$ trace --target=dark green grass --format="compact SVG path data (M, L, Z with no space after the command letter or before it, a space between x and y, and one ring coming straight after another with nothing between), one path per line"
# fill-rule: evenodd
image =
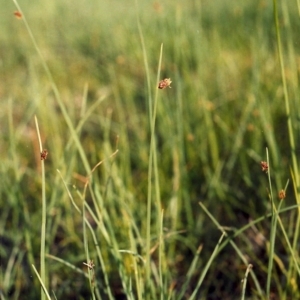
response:
M299 201L299 176L295 174L299 149L299 51L297 46L299 21L296 2L278 3L278 13L283 65L281 69L272 2L234 1L229 4L223 1L170 1L158 2L142 1L121 3L117 1L83 1L79 3L27 1L20 4L42 56L38 55L23 22L14 17L15 3L1 0L0 62L1 74L0 90L1 106L0 114L1 134L0 234L1 244L0 292L3 299L20 299L22 294L36 300L41 297L40 284L33 270L32 263L40 273L40 256L42 209L42 187L45 183L47 217L46 236L46 288L52 298L103 299L237 299L242 298L243 283L248 264L253 264L253 271L249 272L245 293L252 299L266 299L269 294L278 299L299 298L299 252L299 211L295 206ZM50 152L45 164L45 180L43 184L39 147L34 115L38 120L42 144ZM159 71L161 79L170 76L172 89L156 90L156 76ZM289 208L278 217L278 192L286 187L288 179L287 196L280 208ZM83 264L91 259L95 262L95 280L90 270L90 284L85 274L89 272ZM296 165L292 158L290 131L294 133ZM260 162L268 160L270 167L269 175L261 171ZM157 104L154 135L151 130L155 100ZM291 129L287 121L286 103L290 106ZM282 83L282 70L286 83L286 92ZM158 68L162 45L162 65ZM101 161L100 165L91 174L91 170ZM151 146L151 139L155 135L155 144ZM149 168L153 168L149 179Z

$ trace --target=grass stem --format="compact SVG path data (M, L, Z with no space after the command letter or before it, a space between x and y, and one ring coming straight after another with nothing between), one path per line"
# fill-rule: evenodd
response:
M45 286L47 287L46 271L45 262L45 255L46 233L46 220L47 214L46 216L47 211L46 196L45 169L45 164L44 159L41 159L42 191L42 216L41 231L40 252L40 269L41 279ZM43 149L41 139L39 127L37 118L35 115L35 121L38 138L39 143L40 153L42 153ZM44 300L46 296L44 295L45 288L42 288L41 293L41 299Z

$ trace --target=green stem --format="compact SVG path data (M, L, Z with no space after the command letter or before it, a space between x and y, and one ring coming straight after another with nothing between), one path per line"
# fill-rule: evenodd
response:
M279 25L278 14L277 0L273 0L274 14L274 18L276 30L277 44L279 59L280 63L282 83L285 103L285 107L287 118L288 133L290 144L291 149L292 165L291 170L294 186L295 195L296 199L296 203L298 204L298 214L296 224L296 230L294 234L293 241L293 249L295 253L298 251L299 232L300 222L300 180L297 159L295 149L296 149L295 145L295 141L293 128L292 124L290 104L285 73L284 60L283 61L282 45ZM300 4L299 0L297 0L298 8L299 16L300 14ZM289 272L289 276L292 276L291 272ZM290 279L288 277L288 282Z
M22 19L33 44L41 60L42 65L47 75L51 85L56 100L59 106L65 120L71 133L71 137L72 137L76 145L84 166L88 175L91 170L86 156L84 152L83 148L77 135L75 129L69 116L66 108L60 96L60 94L54 80L49 68L36 41L34 36L28 23L25 16L22 11L21 8L16 0L12 0L18 10L22 15Z
M47 289L46 273L45 266L45 257L46 225L46 202L45 181L45 175L44 160L41 160L42 180L42 213L41 234L41 238L40 259L40 274L42 282L43 282ZM43 151L38 122L36 116L35 117L35 121L39 143L40 153ZM41 299L44 300L46 299L46 295L44 292L45 289L42 286L41 291Z

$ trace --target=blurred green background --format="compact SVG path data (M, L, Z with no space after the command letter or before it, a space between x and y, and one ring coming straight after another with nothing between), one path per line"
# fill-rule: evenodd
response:
M81 125L78 135L91 170L100 161L108 157L118 148L119 152L112 161L107 159L95 172L97 191L103 195L105 209L110 218L121 249L128 248L128 238L124 223L124 210L134 220L142 239L145 238L150 137L149 112L149 99L153 98L156 88L156 77L161 44L163 48L161 78L172 78L171 89L159 90L156 126L156 142L160 193L166 232L182 231L169 240L166 249L167 263L170 269L170 284L179 288L198 247L202 246L199 270L195 274L186 295L192 290L201 270L219 239L220 232L199 207L200 200L221 224L234 230L269 212L268 177L261 171L260 162L266 160L266 146L270 154L271 175L275 194L284 187L290 176L290 146L278 55L272 1L260 0L145 1L88 0L76 1L19 1L20 6L53 77L51 81L21 19L14 17L14 1L0 0L0 83L1 167L0 202L1 276L0 291L9 299L26 299L19 295L28 294L30 299L38 299L40 291L29 264L39 264L39 249L41 206L41 166L34 116L38 118L43 144L50 154L46 162L46 193L48 201L47 246L48 252L81 268L85 258L82 241L82 219L73 209L57 168L61 173L80 207L81 203L76 193L83 190L88 170L74 142L53 91L53 82L57 85L60 96L74 127ZM299 47L299 17L296 1L278 1L279 21L294 132L298 143L300 118L299 93L300 52ZM236 299L240 293L245 268L228 245L219 256L208 273L197 299ZM51 287L58 299L88 299L88 282L82 276L65 267L47 260ZM268 239L269 221L265 220L246 232L238 242L264 286L266 270L266 245L263 237ZM110 279L116 299L125 299L120 287L120 281L108 250L104 249ZM281 217L293 235L297 211L291 211ZM272 287L275 295L280 295L281 270L278 266ZM295 204L292 184L289 184L284 206ZM147 56L143 52L138 25L139 18ZM149 68L150 90L147 84L145 60ZM252 295L253 284L250 280L247 291ZM278 246L278 253L284 253L284 243Z

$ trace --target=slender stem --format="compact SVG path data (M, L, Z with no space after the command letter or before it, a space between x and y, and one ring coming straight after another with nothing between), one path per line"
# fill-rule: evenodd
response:
M253 266L252 264L249 264L246 270L245 276L243 280L243 282L242 295L241 300L244 300L245 299L246 285L248 277L248 275Z
M59 106L65 120L71 133L71 137L72 137L77 147L86 171L89 175L90 171L90 167L87 159L81 144L71 120L68 114L67 109L64 104L62 100L59 92L49 68L46 62L38 45L25 16L22 11L21 8L16 0L12 0L19 11L22 15L22 19L24 23L31 40L34 46L41 61L43 67L47 75L51 85L56 100Z
M270 232L270 240L268 270L267 274L266 293L267 299L271 298L270 297L270 293L271 281L273 265L274 256L274 252L276 236L277 221L276 214L276 209L274 201L272 189L271 172L269 159L268 148L266 150L267 159L267 163L269 167L268 171L269 191L270 195L269 195L271 203L271 215L272 213Z
M145 295L146 299L149 299L150 287L150 252L151 244L150 246L151 236L151 209L152 187L152 163L153 157L152 159L153 154L150 147L149 159L148 174L148 182L147 205L146 228L146 264L145 269L146 273L145 284ZM145 45L144 38L140 22L138 11L138 1L136 0L136 7L137 15L136 13L137 25L139 34L142 48L147 81L148 91L148 104L150 124L151 128L152 120L153 106L152 102L151 89L150 74L149 69L146 49Z
M32 265L32 269L33 268L35 273L38 278L38 281L39 279L41 285L44 292L43 291L42 296L43 294L46 296L42 297L45 299L48 298L46 299L51 300L51 298L43 281L42 278L37 271L34 265Z
M151 246L151 219L152 189L152 178L153 168L154 166L155 178L156 197L159 205L160 201L158 180L157 163L155 141L155 126L158 98L157 87L156 89L155 98L153 104L151 89L150 74L145 43L141 25L138 13L138 4L136 0L137 18L137 25L141 42L142 48L147 81L148 91L148 99L149 115L151 135L150 148L148 164L148 184L147 203L146 242L146 279L145 277L146 286L145 293L146 299L149 299L150 293L150 286L151 256L150 252ZM161 45L160 55L157 75L156 88L159 81L161 66L163 45ZM160 223L160 205L157 206L159 212L158 219Z
M41 160L42 180L42 213L41 234L41 238L40 259L40 269L41 279L45 286L47 287L46 277L45 262L45 252L46 230L46 202L45 181L45 173L44 160ZM41 139L38 122L36 115L35 117L35 121L38 138L40 151L41 152L43 151ZM43 287L41 289L41 299L44 300L46 299L46 295L45 295Z
M284 95L286 115L287 117L287 122L288 132L291 150L292 166L291 170L294 186L295 195L296 199L296 203L298 204L298 214L295 227L296 229L293 238L293 248L296 253L298 250L299 237L300 217L300 179L296 154L296 151L294 133L292 124L291 113L289 98L285 73L285 69L282 50L282 45L279 24L278 13L277 0L273 0L274 14L274 20L276 28L277 45L280 64L281 72L281 76ZM298 8L299 16L300 14L300 4L299 0L297 0ZM292 272L289 272L289 276L292 276Z
M296 187L297 185L296 192L297 190L296 198L298 205L300 202L300 191L299 187L300 187L299 175L297 159L295 149L295 141L292 123L290 106L287 85L286 80L284 63L282 51L282 44L281 40L279 24L278 15L277 1L273 0L274 12L274 17L276 29L277 45L280 64L283 90L284 93L285 107L287 118L288 132L291 149L292 164L293 172L295 179Z
M159 233L159 271L160 289L160 299L163 300L164 298L164 292L163 273L163 265L164 261L163 257L164 251L164 247L163 228L163 212L162 210L161 216L161 220L159 220L160 224Z
M190 300L196 299L195 298L200 287L208 271L211 266L214 259L219 253L219 248L222 242L223 238L227 235L225 231L224 230L215 248L205 266L203 270L202 271L200 278L198 280L196 287L193 292L189 299Z

